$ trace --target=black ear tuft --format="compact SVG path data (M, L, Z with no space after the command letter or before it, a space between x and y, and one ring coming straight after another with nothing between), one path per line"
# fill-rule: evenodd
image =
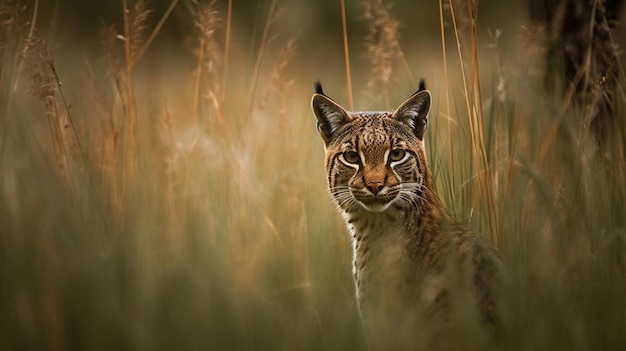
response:
M318 81L320 80L316 81L314 85L315 85L315 91L318 95L319 94L326 96L323 91L322 85L320 81Z
M424 79L420 79L418 90L412 95L414 95L418 92L425 90L426 90L426 86L425 81Z
M425 81L424 79L420 79L418 91L421 91L426 90L426 86Z
M323 94L320 83L316 82L316 89L317 93L313 95L312 102L312 108L317 120L317 128L324 141L324 142L327 147L335 137L338 130L352 120L352 118L348 112L341 106L329 97Z

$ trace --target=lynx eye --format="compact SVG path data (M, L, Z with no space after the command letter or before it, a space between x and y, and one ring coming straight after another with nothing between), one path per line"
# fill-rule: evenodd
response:
M390 152L389 157L390 161L394 162L402 160L405 157L406 153L404 150L400 149L395 149Z
M354 164L358 164L360 161L360 157L358 153L354 151L348 151L343 153L343 157L346 162Z

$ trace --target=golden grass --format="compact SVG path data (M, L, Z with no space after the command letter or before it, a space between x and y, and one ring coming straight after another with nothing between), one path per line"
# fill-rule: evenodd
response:
M486 154L487 147L484 139L485 131L482 101L483 99L480 88L478 54L476 30L477 26L478 1L467 4L469 28L469 37L467 41L470 45L470 70L469 77L465 71L466 61L461 50L461 41L454 9L454 2L450 2L449 6L453 29L455 36L459 62L467 112L469 131L471 139L471 146L479 194L484 205L484 216L487 223L488 236L493 244L498 248L499 234L496 230L497 225L496 209L492 192L494 183L492 177L489 161Z
M346 83L348 98L348 107L350 110L354 110L354 102L352 86L351 67L349 49L349 44L347 28L347 18L345 4L345 0L340 0L341 7L342 29L343 42L344 54L344 58L346 74Z
M139 1L122 5L129 10L121 34L114 25L103 26L101 37L105 65L85 54L84 67L71 66L62 60L73 53L55 52L45 36L35 35L36 8L0 1L0 24L0 110L7 112L0 120L0 238L0 338L4 349L117 349L367 349L355 305L348 236L325 190L322 148L308 104L312 90L305 58L312 54L297 36L281 32L281 1L268 2L255 53L241 51L232 1L227 1L225 18L214 1L187 3L187 13L176 0L159 16ZM626 267L624 160L622 139L616 136L606 157L597 158L574 118L564 118L562 109L546 109L541 95L525 76L526 68L492 65L479 55L486 45L478 34L477 7L467 9L439 2L443 57L442 79L429 82L430 89L442 96L432 110L427 149L440 193L456 218L497 243L507 267L503 313L505 326L504 349L618 349L624 345ZM146 74L144 65L159 33L169 25L174 10L188 16L191 63L154 60L159 68ZM372 63L343 56L348 77L325 82L330 91L351 85L351 79L370 73ZM392 73L412 79L410 57L398 44ZM358 46L347 30L349 15L341 12L343 47L333 47L337 52ZM454 336L465 348L481 344L466 329ZM393 105L411 94L388 85L388 104ZM466 51L447 50L446 33ZM459 14L474 20L472 26L455 25ZM149 13L160 19L153 27L145 21ZM33 90L25 83L37 76ZM618 110L624 112L625 102L622 96ZM391 19L393 9L383 6Z

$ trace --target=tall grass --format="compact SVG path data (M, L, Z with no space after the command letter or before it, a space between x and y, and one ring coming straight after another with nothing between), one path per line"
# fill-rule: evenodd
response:
M124 2L124 23L103 26L101 37L104 66L87 57L82 68L63 65L52 39L36 33L29 25L35 22L34 8L0 0L0 79L0 109L5 112L0 125L0 342L5 350L66 349L367 349L355 304L348 236L325 191L322 148L308 107L312 84L299 69L303 55L298 38L280 31L282 2L272 1L264 11L254 54L244 53L238 43L231 1L223 15L214 2L173 2L164 13L153 13L145 2ZM441 24L448 83L431 82L431 88L442 96L432 112L427 147L439 190L455 218L487 236L500 250L506 267L502 308L506 334L502 340L504 349L621 349L626 343L621 330L626 323L626 224L624 153L605 151L610 157L599 157L574 118L565 118L566 109L550 108L535 84L524 76L527 67L510 67L481 58L477 8L441 3ZM145 72L143 65L160 30L170 24L172 10L188 17L192 64L156 60L160 70ZM413 71L398 43L390 68L396 79ZM367 60L346 60L348 72L362 75L373 70ZM389 85L387 98L391 107L412 93ZM454 336L465 349L482 341L462 329ZM340 78L325 83L329 92L351 85ZM502 52L494 41L490 59L498 62ZM615 138L612 145L618 151L624 139ZM450 43L467 49L453 54ZM349 39L347 27L336 35ZM625 98L615 108L624 112ZM146 16L160 19L152 26ZM393 8L382 9L392 18Z
M493 65L482 65L477 54L479 46L476 34L478 20L477 2L450 2L448 8L459 61L465 105L458 118L467 117L466 123L459 121L457 130L452 132L451 138L465 147L451 144L450 152L456 162L447 168L443 161L435 162L438 181L450 207L456 209L456 217L480 231L500 249L506 267L503 309L506 336L503 346L507 349L586 349L595 348L618 349L626 345L618 331L626 315L623 294L624 288L625 210L623 141L624 119L619 117L611 141L599 150L598 144L583 126L586 112L569 109L566 102L554 101L552 96L544 96L536 83L529 83L523 71L531 71L531 67L521 67L521 72L506 72L502 67L497 32L491 45L495 49ZM442 156L435 142L431 140L434 159L448 158L447 149ZM492 82L485 82L479 68L490 67ZM614 108L622 112L626 101L621 97ZM459 12L465 23L464 27L457 24ZM611 155L608 164L603 153Z

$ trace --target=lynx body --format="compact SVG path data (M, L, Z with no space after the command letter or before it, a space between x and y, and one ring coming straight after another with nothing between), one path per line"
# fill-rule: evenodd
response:
M430 93L421 81L419 90L392 112L349 112L323 93L321 84L317 83L312 105L317 122L317 128L324 142L326 155L325 160L329 190L345 221L352 238L354 257L353 271L359 307L369 334L373 329L384 346L406 346L406 339L420 339L414 344L431 348L445 345L445 332L451 327L451 303L461 301L472 306L491 334L497 338L499 325L495 299L499 262L497 254L479 235L474 234L447 215L435 191L424 147L424 134L427 128L431 101Z

